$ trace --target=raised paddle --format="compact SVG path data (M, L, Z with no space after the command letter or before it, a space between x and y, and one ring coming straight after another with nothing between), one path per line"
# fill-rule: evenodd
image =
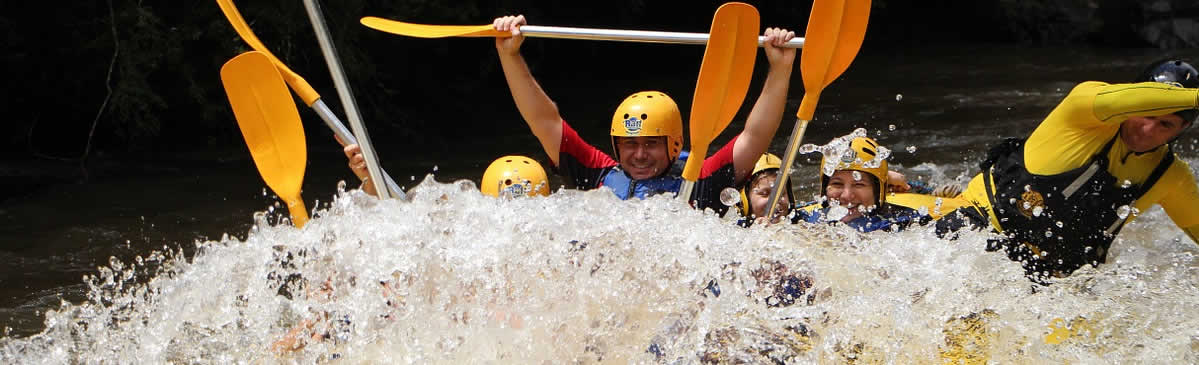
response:
M523 36L545 38L616 41L679 44L704 44L708 42L709 33L666 32L660 31L620 30L586 28L524 25L519 28ZM359 21L367 27L392 34L422 38L467 37L510 37L512 33L496 31L492 24L482 25L432 25L408 23L376 17L364 17ZM793 48L803 48L804 38L794 38L783 46ZM760 36L757 40L759 46L763 45L765 38Z
M690 151L682 176L685 180L678 196L689 200L699 175L711 141L727 127L741 106L748 90L756 55L759 24L759 15L755 7L742 3L727 3L719 7L713 19L710 30L711 38L706 47L692 102L692 106L689 117Z
M813 5L806 31L806 44L801 56L801 72L804 84L805 93L797 114L797 120L782 161L781 171L774 184L775 188L768 203L766 217L773 217L778 200L783 193L797 150L809 122L812 118L821 92L828 85L845 71L860 49L867 25L871 4L871 0L816 0Z
M286 203L295 227L302 228L309 218L300 193L306 165L306 150L305 137L297 109L288 92L283 79L268 57L256 51L250 51L237 56L223 65L220 72L223 85L246 143L250 150L257 169L265 182Z
M243 40L253 48L267 56L290 87L309 107L313 109L342 142L350 144L360 144L363 148L363 153L367 160L368 170L373 171L374 167L378 166L375 160L373 151L369 145L369 138L361 144L354 136L323 102L320 95L300 76L289 68L270 52L251 30L231 0L217 0L218 5L230 23ZM387 192L401 199L406 199L406 195L394 180L380 168L378 170L385 182Z

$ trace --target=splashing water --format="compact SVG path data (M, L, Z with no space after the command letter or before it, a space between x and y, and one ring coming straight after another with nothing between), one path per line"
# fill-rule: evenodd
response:
M730 187L722 190L719 198L722 203L726 206L732 207L741 202L740 192L734 188Z
M831 222L835 221L839 221L850 213L848 207L843 206L839 205L836 201L832 201L826 214L826 220Z
M1033 291L1018 263L984 249L989 235L966 231L958 241L940 241L925 227L894 234L861 234L846 228L807 224L735 227L730 219L684 208L678 201L661 196L642 201L619 201L606 191L560 191L547 198L500 200L428 179L409 191L411 202L373 200L357 191L341 194L303 229L267 225L262 214L244 242L229 237L198 243L194 257L165 248L127 264L115 260L85 280L89 300L45 313L46 331L26 338L0 337L0 363L319 363L347 361L356 363L697 363L705 361L810 363L814 362L925 363L975 357L998 363L1196 362L1199 288L1193 285L1199 266L1188 242L1174 241L1183 233L1158 229L1170 221L1159 208L1143 215L1119 237L1106 263ZM302 347L279 353L271 348L291 330Z

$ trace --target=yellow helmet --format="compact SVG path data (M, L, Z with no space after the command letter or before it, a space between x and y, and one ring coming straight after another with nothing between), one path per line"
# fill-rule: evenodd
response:
M481 182L481 192L487 195L498 197L501 193L509 194L513 197L530 196L549 196L549 184L544 168L536 161L524 156L509 155L499 158L490 164L484 173Z
M769 153L764 153L755 164L750 176L746 180L740 191L741 202L737 206L742 215L746 217L750 216L750 203L748 197L748 190L752 188L752 185L761 173L772 172L778 172L781 168L781 159L776 155ZM788 179L786 192L789 201L794 205L794 201L791 196L791 181Z
M683 139L683 123L681 114L676 103L664 93L657 91L641 91L633 94L626 98L618 107L613 116L610 131L615 158L619 159L619 151L617 151L616 137L667 136L668 162L673 162L679 155L682 149Z
M887 183L888 165L886 161L887 156L880 156L885 149L879 146L875 140L867 137L857 137L850 141L848 150L843 152L841 156L833 156L835 161L830 161L830 156L822 156L820 181L821 185L821 194L826 193L831 173L837 171L844 170L859 171L867 173L875 177L877 182L876 191L878 195L877 205L881 206L885 201Z

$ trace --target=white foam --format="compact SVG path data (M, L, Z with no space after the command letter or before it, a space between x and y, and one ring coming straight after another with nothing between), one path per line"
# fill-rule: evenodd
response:
M1157 209L1142 214L1116 241L1107 263L1033 292L1018 263L982 249L989 234L968 233L956 241L939 240L925 227L897 234L865 233L822 225L736 227L730 219L688 209L680 202L663 196L641 201L619 201L608 192L559 191L547 198L500 200L427 179L412 191L412 202L375 201L356 192L340 196L303 229L258 225L243 242L232 238L198 243L198 254L185 260L175 250L154 254L131 266L116 262L88 281L91 301L46 313L46 331L28 338L0 338L0 361L7 363L323 362L337 358L354 363L441 363L700 362L705 356L749 361L840 362L850 357L900 363L930 363L945 346L947 321L988 310L997 315L985 325L994 338L985 352L997 363L1195 362L1199 266L1190 241ZM314 331L330 337L284 355L271 351L272 344L303 319L315 320ZM1093 323L1094 337L1077 336L1057 346L1042 341L1052 320L1082 317ZM786 277L811 284L793 305L770 307L781 299L775 288ZM139 286L134 276L159 271ZM331 290L318 289L327 280ZM392 286L386 294L380 281Z

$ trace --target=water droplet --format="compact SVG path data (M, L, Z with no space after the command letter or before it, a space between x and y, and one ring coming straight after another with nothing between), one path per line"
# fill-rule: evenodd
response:
M455 183L459 190L464 192L467 191L471 191L478 190L477 185L471 180L465 179L461 179L455 182Z
M1128 180L1124 180L1121 185L1122 188L1128 188L1132 186L1132 182Z
M1085 253L1090 253L1093 249L1094 248L1090 246L1086 246L1084 250Z
M828 209L827 216L827 221L838 221L840 220L849 214L848 208L837 205L833 205Z
M913 145L911 145L906 148L906 150L910 153L915 153L917 149L917 147Z
M1010 198L1009 203L1013 205L1016 204L1017 200L1016 198Z
M827 176L831 176L835 173L836 167L835 165L830 163L831 164L825 164L825 166L823 166L823 173Z
M896 94L895 99L897 101L901 101L903 99L903 95L901 94Z
M722 190L720 194L720 201L725 205L730 207L740 203L740 192L734 188L729 187Z
M918 210L917 209L918 212L921 216L928 215L928 208L925 206L920 206Z
M817 146L813 144L804 144L799 147L799 153L803 154L807 154L815 152L817 148Z
M856 171L852 171L852 176L854 181L861 181L863 177L861 173L862 172L854 170Z
M415 181L415 176L413 175L414 176L410 176L410 181Z
M1115 210L1117 214L1120 219L1124 219L1128 217L1130 213L1131 209L1128 205L1122 205Z
M1041 206L1037 206L1032 209L1032 213L1033 215L1038 217L1041 216L1044 208Z
M866 137L868 135L868 131L864 128L856 128L851 134L852 138L849 139L851 140L854 138L862 137Z
M1058 221L1055 223L1057 227L1061 228L1065 227L1064 226L1063 222L1059 221Z
M892 124L891 123L888 127L889 130L891 131L895 131L897 129L896 125Z
M1031 189L1030 185L1027 185L1027 183L1024 187L1024 191L1027 192L1031 191Z
M1029 209L1033 208L1032 207L1030 202L1024 201L1022 204L1022 208L1026 210Z
M887 148L883 146L879 146L878 149L876 157L873 159L876 160L881 161L886 159L890 157L891 151Z

